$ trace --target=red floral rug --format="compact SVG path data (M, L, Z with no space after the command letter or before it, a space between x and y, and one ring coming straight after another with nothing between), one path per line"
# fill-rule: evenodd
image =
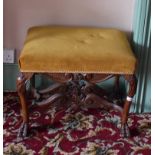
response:
M73 110L69 108L56 114L55 108L48 108L47 110L43 110L36 107L33 111L31 109L30 116L30 127L31 129L28 137L21 139L17 138L18 129L22 121L21 119L20 112L19 99L17 95L12 93L10 94L4 94L4 126L3 124L4 133L3 131L4 137L3 139L4 143L4 150L3 148L4 155L118 155L151 155L151 125L150 114L135 114L131 113L129 117L128 124L130 128L131 132L131 138L121 138L119 129L120 127L120 119L119 114L115 111L106 112L104 109L91 109L83 108L77 111L73 111Z

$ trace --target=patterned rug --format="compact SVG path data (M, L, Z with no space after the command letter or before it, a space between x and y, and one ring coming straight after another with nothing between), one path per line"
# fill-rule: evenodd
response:
M3 134L4 150L3 148L4 155L118 155L151 155L151 119L150 121L151 114L135 114L131 113L129 117L128 124L130 128L131 132L131 138L121 138L119 129L120 127L120 120L119 113L115 111L106 112L104 109L92 109L82 108L78 111L74 111L70 108L64 110L56 113L55 108L42 109L37 107L30 112L30 129L29 136L23 139L17 138L18 129L22 121L20 114L19 98L16 93L9 93L4 95L4 117Z

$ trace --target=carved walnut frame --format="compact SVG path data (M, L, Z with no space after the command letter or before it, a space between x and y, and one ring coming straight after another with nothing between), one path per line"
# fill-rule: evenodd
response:
M73 73L75 74L70 73L64 74L66 73L41 73L51 78L52 80L57 82L48 88L43 90L37 91L33 86L31 89L31 94L34 96L32 97L38 100L38 101L35 103L39 106L47 106L52 103L53 105L57 103L58 103L57 109L58 108L59 109L65 107L69 104L75 108L75 109L82 105L86 105L90 107L100 107L104 108L108 110L112 109L116 109L120 111L121 113L121 135L124 137L129 137L130 135L129 129L127 124L128 116L129 111L133 96L134 96L136 89L136 79L134 75L123 75L127 82L128 82L129 86L128 94L123 107L117 105L112 103L105 98L105 96L106 92L102 89L96 85L96 83L101 82L110 78L115 77L115 81L116 89L118 89L119 85L119 79L120 75L116 74L83 74ZM27 103L26 90L26 85L27 81L32 79L33 75L37 73L28 73L22 72L24 73L20 73L19 77L17 79L17 88L18 94L20 98L21 109L21 113L23 120L23 122L20 128L18 137L19 136L23 136L22 137L26 136L28 132L29 116L29 112ZM45 96L50 93L50 96L46 99L44 99L44 95ZM43 100L39 100L41 98ZM66 105L63 104L65 103Z

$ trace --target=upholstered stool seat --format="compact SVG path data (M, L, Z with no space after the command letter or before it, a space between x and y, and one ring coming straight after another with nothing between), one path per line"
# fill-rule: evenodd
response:
M17 88L21 103L23 122L20 128L19 135L22 136L26 136L28 131L29 119L29 114L27 102L26 91L27 91L26 86L27 81L33 79L34 75L39 74L43 74L56 82L51 86L42 90L36 90L32 83L31 87L30 96L35 100L35 104L39 106L44 106L48 107L49 104L57 105L58 110L62 105L62 108L66 108L68 103L70 108L76 109L81 106L92 106L104 108L108 110L112 108L121 111L121 134L125 137L129 137L130 133L127 123L129 108L136 89L136 80L134 75L136 67L136 59L132 51L126 35L121 31L114 29L79 27L46 26L42 26L38 27L34 27L29 29L19 60L19 64L21 73L17 79ZM121 75L128 81L129 85L128 93L124 104L119 105L115 104L114 100L108 100L113 95L108 96L103 89L95 84L97 83L110 78L115 77L115 82L116 88L114 93L118 100L119 88L119 76Z
M63 73L69 72L73 73L78 72L83 73L100 73L123 74L133 74L135 70L136 60L131 49L126 36L123 32L115 29L91 28L62 27L56 27L48 26L46 27L34 27L29 29L27 37L19 60L20 68L22 72L59 72Z

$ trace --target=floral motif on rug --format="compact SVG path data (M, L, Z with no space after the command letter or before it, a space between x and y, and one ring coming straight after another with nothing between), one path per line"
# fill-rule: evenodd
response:
M143 155L147 155L151 154L151 113L139 114L130 113L128 123L131 133L131 138L121 138L120 133L120 114L116 111L110 111L108 112L103 109L92 109L82 108L75 111L70 108L66 109L56 112L55 108L42 109L37 107L33 109L30 108L30 128L28 137L23 138L17 138L18 130L22 122L22 119L20 115L20 108L19 99L17 94L8 94L4 96L4 121L3 128L4 150L3 148L4 155ZM30 102L28 106L31 106Z

